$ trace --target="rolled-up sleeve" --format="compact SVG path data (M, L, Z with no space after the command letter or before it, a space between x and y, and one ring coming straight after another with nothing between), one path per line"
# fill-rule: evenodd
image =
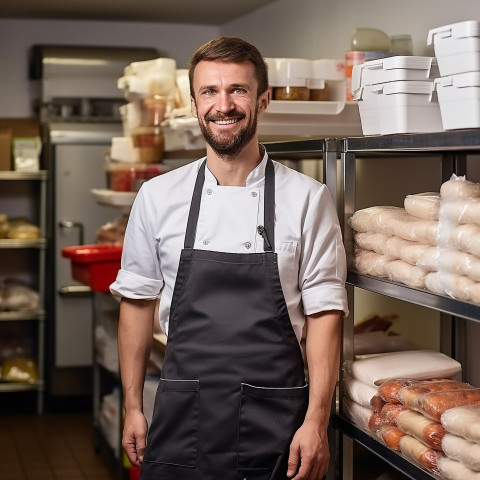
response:
M164 284L157 252L157 243L155 228L155 204L146 197L145 189L141 188L134 202L126 229L122 253L121 266L114 283L110 287L111 294L134 299L155 299L159 297Z
M324 311L333 310L343 311L348 316L348 304L345 286L346 274L346 258L341 232L336 211L328 189L323 185L310 203L304 220L302 240L302 250L299 277L299 285L301 290L305 316Z

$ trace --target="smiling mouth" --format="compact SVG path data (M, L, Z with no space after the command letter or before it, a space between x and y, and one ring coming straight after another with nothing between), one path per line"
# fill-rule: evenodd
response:
M212 119L211 121L216 124L219 125L228 125L236 123L240 121L239 117L234 119Z

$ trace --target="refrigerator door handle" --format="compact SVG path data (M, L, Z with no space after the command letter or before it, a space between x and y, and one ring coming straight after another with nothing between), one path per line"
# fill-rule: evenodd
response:
M71 285L67 286L63 286L59 287L58 292L62 297L84 297L92 295L92 291L89 286L79 285Z
M79 232L79 245L84 245L84 227L82 223L69 220L61 220L59 223L59 227L65 229L78 228Z

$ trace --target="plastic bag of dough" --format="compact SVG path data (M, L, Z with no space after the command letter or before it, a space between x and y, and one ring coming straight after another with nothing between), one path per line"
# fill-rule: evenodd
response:
M457 406L468 405L480 405L480 389L476 388L468 388L470 389L441 392L432 392L422 395L419 399L419 403L422 413L433 420L440 422L440 419L443 413L449 409Z
M344 385L345 391L349 398L356 403L373 410L377 412L380 412L385 402L379 396L377 387L363 383L353 377L347 375L344 379Z
M442 184L440 190L441 199L443 200L475 198L480 198L480 184L476 183L466 180L466 176L458 176L455 174L453 174L450 179Z
M404 456L430 471L434 473L439 473L438 466L437 466L439 459L443 457L442 453L427 446L414 437L409 435L405 435L400 440L400 451Z
M471 223L480 224L480 198L475 198L471 199L443 201L440 210L440 214L441 218L459 224L466 224Z
M399 217L403 217L407 214L403 208L392 206L374 206L359 210L358 210L351 216L348 222L354 231L360 232L381 233L385 233L385 231L391 221Z
M437 392L461 390L475 388L466 383L450 379L431 379L433 380L421 381L401 388L398 392L398 397L401 403L410 409L418 411L421 409L420 400L423 395L430 392Z
M356 272L377 277L386 278L387 276L386 266L390 260L383 255L371 251L356 249L353 261L353 267Z
M468 301L473 303L477 305L480 305L480 283L472 283L468 288Z
M355 244L359 249L371 251L381 254L384 254L384 246L387 241L390 237L382 233L362 232L355 232L354 237Z
M460 462L451 459L447 457L437 459L437 464L439 472L442 478L449 480L480 480L480 473L473 471L464 465Z
M403 432L416 438L429 447L438 450L442 451L442 440L446 432L443 426L438 422L436 422L426 417L420 413L408 409L399 413L396 418L395 421L397 425Z
M400 335L384 331L376 331L374 332L369 332L357 334L354 335L354 351L355 355L359 355L381 353L406 350L411 350L413 345Z
M396 451L400 451L400 440L405 434L401 429L394 425L384 425L377 430L376 434L385 445L392 450Z
M443 451L449 458L460 462L469 468L474 471L480 472L480 444L469 441L459 436L447 433L443 438L441 445Z
M2 299L1 303L3 310L16 311L22 311L35 310L39 308L40 297L38 293L27 286L15 281L6 281L1 292L0 291Z
M5 360L2 365L2 380L7 382L22 383L33 383L38 380L38 374L35 362L31 358L14 356Z
M463 224L465 225L460 225L446 231L442 228L440 231L440 235L441 245L446 246L453 247L473 255L480 258L480 226L473 224Z
M443 272L430 272L425 278L425 288L434 293L441 295L446 295L462 301L469 301L471 296L470 290L476 283L468 277L447 272L441 271Z
M441 423L448 432L462 437L473 442L480 443L480 405L478 406L458 406L450 409L444 412L441 417Z
M40 231L39 227L33 224L27 220L22 218L18 218L9 220L8 225L8 229L7 238L12 239L25 240L34 239L38 239L40 236Z
M417 265L430 271L444 271L466 276L477 282L480 282L480 258L468 253L454 249L435 246L431 246L418 259Z
M425 288L425 278L428 272L428 271L420 267L408 264L402 260L392 260L386 264L386 270L389 280L416 288Z
M437 245L438 241L438 237L439 221L435 220L426 220L414 217L404 212L404 216L399 216L391 221L385 231L387 235L393 236L395 235L407 240L432 245Z
M432 247L430 245L407 240L397 236L387 237L387 239L383 245L383 254L393 260L398 259L402 260L412 265L417 265L418 259L423 255L425 251Z
M423 193L407 195L404 200L404 207L407 213L416 217L429 220L438 220L438 214L440 206L440 194L437 192L425 192Z
M373 409L360 405L347 397L343 397L343 413L356 425L360 428L367 431L374 432L383 425L385 424L379 412L375 412Z
M442 353L428 350L413 350L409 351L395 352L381 354L354 361L345 361L343 365L344 370L352 375L357 379L365 383L378 386L389 379L396 378L410 378L416 380L423 380L435 378L452 378L461 373L461 365L457 360L453 359Z

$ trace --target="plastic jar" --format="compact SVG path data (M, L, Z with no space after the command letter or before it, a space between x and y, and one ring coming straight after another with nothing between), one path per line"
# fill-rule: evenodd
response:
M332 59L320 59L312 61L312 77L307 80L307 85L310 90L310 95L309 99L312 101L345 101L345 67L343 61Z
M311 60L303 59L279 58L269 65L274 65L274 72L271 76L270 83L272 87L273 100L304 101L308 101L310 97L310 90L307 85L307 79L311 77L311 71L312 67Z
M354 30L351 35L351 51L366 51L389 52L391 48L391 44L390 37L384 32L375 28L367 28L361 27Z
M163 131L160 126L143 126L133 129L132 134L133 146L138 149L139 161L142 163L160 163L163 158L164 147L165 143Z
M412 37L408 34L404 34L402 35L395 35L390 37L391 41L391 51L396 54L405 55L412 55L413 53Z

